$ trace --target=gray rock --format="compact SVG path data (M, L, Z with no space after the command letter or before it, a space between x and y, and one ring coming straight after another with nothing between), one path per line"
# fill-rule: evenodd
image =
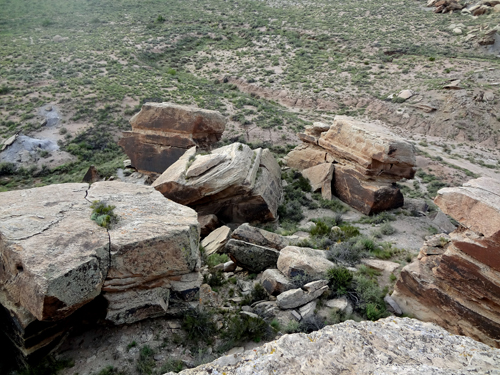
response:
M236 263L233 262L233 261L229 261L225 263L224 263L223 267L223 271L226 272L234 272L236 268Z
M303 375L322 374L362 374L409 375L425 374L431 375L482 374L499 374L500 350L475 341L468 337L453 335L434 324L422 322L414 319L389 317L375 322L367 321L357 322L351 321L329 326L306 335L302 333L286 335L252 350L233 356L227 356L210 363L180 372L181 375L197 375L220 374L233 375L256 374L299 374Z
M258 228L249 225L248 223L244 223L237 228L232 234L231 238L247 242L261 246L273 248L277 250L280 250L287 246L291 245L293 241L289 238Z
M352 304L348 301L346 297L341 297L336 299L328 300L325 304L326 308L327 307L346 314L349 314L353 312Z
M242 279L238 279L237 284L243 293L247 293L251 291L253 287L253 286L252 282L243 280Z
M256 273L260 272L268 268L275 267L279 256L280 252L274 249L256 245L246 242L232 239L228 241L226 248L226 252L230 254L232 260L239 266Z
M294 288L293 284L277 269L268 269L263 272L261 278L261 282L263 286L269 294L273 295L277 295L290 289Z
M256 319L260 319L260 318L257 314L247 311L240 311L240 315Z
M318 280L305 284L303 287L304 290L310 293L314 292L319 289L327 285L329 281L325 280Z
M328 290L328 286L325 286L311 293L306 292L301 289L295 289L289 290L277 296L277 304L280 309L290 309L302 306L312 301L322 295L326 291Z
M37 139L22 135L18 135L13 142L10 137L6 142L11 142L7 147L2 147L2 151L0 153L0 162L7 162L17 164L31 164L40 159L39 152L44 151L50 152L59 150L59 146L53 141L45 139Z
M312 301L299 308L299 312L303 320L311 317L314 315L315 308L316 310L317 303L316 301Z
M405 198L404 203L404 208L410 211L427 213L428 209L428 205L425 200L421 199L409 198Z
M403 313L401 309L394 299L389 295L387 294L384 298L384 300L389 310L394 313L398 315L402 315Z
M432 222L434 224L440 228L443 232L447 234L455 230L457 228L452 223L448 216L441 211L438 211L437 215L435 217Z
M300 321L302 318L301 314L294 310L291 310L291 313L294 318L298 321Z

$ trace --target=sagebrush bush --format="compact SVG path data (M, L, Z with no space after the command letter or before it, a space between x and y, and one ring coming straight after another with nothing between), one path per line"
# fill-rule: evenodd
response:
M351 282L353 279L353 275L351 271L344 267L337 266L333 268L327 269L326 276L333 291L340 295L344 294L350 286Z
M215 322L213 320L213 314L209 311L198 309L191 309L186 312L183 318L182 324L182 328L186 331L189 340L198 341L202 341L206 343L211 343L215 334L216 334L217 330Z

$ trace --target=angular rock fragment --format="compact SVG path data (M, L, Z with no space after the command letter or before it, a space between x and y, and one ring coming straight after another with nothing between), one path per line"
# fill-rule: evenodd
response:
M200 233L201 237L205 237L216 229L221 225L216 215L210 214L208 215L198 215L198 219L200 226Z
M130 119L132 131L123 133L123 138L118 142L130 158L133 166L142 173L162 173L183 155L188 148L197 146L203 149L207 149L220 139L225 128L226 120L221 114L215 111L201 109L193 107L177 105L172 103L145 103L140 111ZM194 171L190 173L200 173Z
M252 272L256 272L257 273L265 270L268 268L276 267L277 260L280 253L274 249L256 245L246 242L232 239L227 242L226 251L237 265Z
M196 148L189 149L178 161L173 164L154 182L153 186L168 198L193 208L201 215L215 214L221 221L240 223L254 221L264 221L276 219L278 206L282 198L281 175L280 167L268 149L251 150L248 146L239 143L235 143L212 151L211 156L221 162L197 176L187 177L186 173L192 165L196 165L198 158L204 158L208 155L196 155Z
M223 226L218 228L214 231L209 234L201 243L201 244L205 250L205 255L210 255L214 253L222 252L230 236L231 232L230 228L226 226Z
M302 289L292 289L279 294L276 301L279 308L284 309L290 309L302 306L314 300L320 296L328 290L328 286L324 286L311 292L307 292Z
M261 279L261 284L267 291L271 295L277 295L286 291L294 288L293 284L277 269L268 269L263 272Z

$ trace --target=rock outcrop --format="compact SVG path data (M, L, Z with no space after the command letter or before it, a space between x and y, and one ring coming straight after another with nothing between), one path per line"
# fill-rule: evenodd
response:
M293 150L284 158L287 165L300 171L305 177L309 179L314 190L321 190L324 199L331 199L332 193L343 201L365 214L371 214L402 206L404 202L402 194L394 183L403 178L409 179L413 178L415 171L416 159L413 145L393 134L379 128L373 124L364 123L345 116L336 116L331 127L320 122L306 128L305 132L298 135L304 143Z
M375 322L368 321L358 322L351 321L329 326L308 334L301 333L281 336L278 340L267 343L260 347L237 354L227 355L207 364L180 372L183 375L196 375L221 374L232 375L255 374L350 374L354 375L369 374L462 374L475 373L492 374L497 373L500 362L500 350L491 348L470 338L452 335L434 324L422 322L414 319L389 317Z
M103 317L116 324L127 323L165 314L172 300L186 299L195 294L202 281L198 271L200 264L198 245L199 239L199 227L196 211L168 200L151 187L115 182L98 182L90 186L84 183L53 185L32 189L0 193L0 302L7 311L12 323L4 326L9 336L24 355L29 355L62 337L73 315L98 297L107 301ZM95 199L113 206L119 221L108 229L99 226L90 218L92 214L91 203Z
M183 155L187 149L196 146L208 150L210 146L220 139L225 128L226 120L219 112L187 106L183 106L170 103L145 103L140 111L130 119L132 131L123 133L123 138L118 142L130 159L133 166L142 173L162 173Z
M277 219L277 210L282 198L281 173L280 167L268 149L261 149L253 150L249 147L240 143L236 143L214 150L208 154L197 154L197 148L193 147L187 151L154 182L153 186L166 197L174 201L193 208L201 215L215 214L221 221L238 223L273 220Z
M463 187L440 189L434 202L446 213L458 221L462 225L449 235L439 235L428 239L421 250L418 260L403 268L392 296L404 312L412 315L422 320L435 322L451 332L466 335L495 347L500 347L500 182L490 178L481 178L467 182Z

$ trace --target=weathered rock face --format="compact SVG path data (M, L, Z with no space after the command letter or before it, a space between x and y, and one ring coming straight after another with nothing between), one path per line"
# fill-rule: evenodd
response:
M302 171L303 175L310 180L314 190L321 189L324 199L331 199L332 193L351 206L366 214L371 214L398 207L403 206L403 196L394 183L403 178L409 179L414 177L416 162L414 148L412 144L405 141L395 135L368 123L363 123L345 116L336 116L331 126L319 123L306 128L305 132L299 136L304 143L289 153L284 159L288 166Z
M214 253L222 252L231 234L230 228L226 226L223 226L218 228L209 234L201 243L205 250L205 255L210 255Z
M500 351L466 337L451 335L443 329L433 324L421 322L415 319L390 317L373 322L367 321L359 322L349 321L339 324L329 326L309 334L304 333L285 335L260 347L237 354L226 356L193 369L184 370L179 374L186 375L224 374L231 375L256 374L348 374L352 375L369 374L439 374L496 373L500 362Z
M90 187L86 184L65 184L25 190L0 193L0 302L9 312L20 336L12 338L18 345L23 353L28 354L50 344L53 340L44 328L37 332L37 327L46 327L48 322L61 322L64 326L73 314L101 294L107 301L106 318L115 323L124 323L164 314L169 305L170 296L180 298L196 292L201 282L199 272L199 227L196 212L166 199L151 187L115 182L97 182ZM120 220L107 231L90 219L92 212L91 203L95 199L117 207L113 210ZM52 332L60 332L60 325L54 327Z
M154 182L153 186L165 196L177 202L194 208L200 215L215 214L221 221L241 223L253 221L262 221L273 220L277 218L277 209L282 198L281 175L280 167L268 149L251 150L248 146L237 143L214 150L208 155L197 155L194 147L190 149L176 162L172 165Z
M441 209L463 225L449 235L435 236L426 241L419 255L419 259L403 269L392 296L405 313L409 313L420 319L437 323L453 333L463 334L496 347L500 347L500 240L499 236L500 202L500 183L487 177L467 182L463 187L440 189L435 201Z
M162 173L185 153L186 149L195 146L205 149L209 149L211 145L220 139L225 128L226 120L219 112L178 105L171 103L145 103L140 111L130 119L133 131L123 133L123 137L119 142L131 160L133 166L143 173L153 172Z
M293 246L289 246L280 251L277 264L277 268L287 277L293 277L306 274L315 277L320 277L330 268L336 266L326 258L326 251Z

